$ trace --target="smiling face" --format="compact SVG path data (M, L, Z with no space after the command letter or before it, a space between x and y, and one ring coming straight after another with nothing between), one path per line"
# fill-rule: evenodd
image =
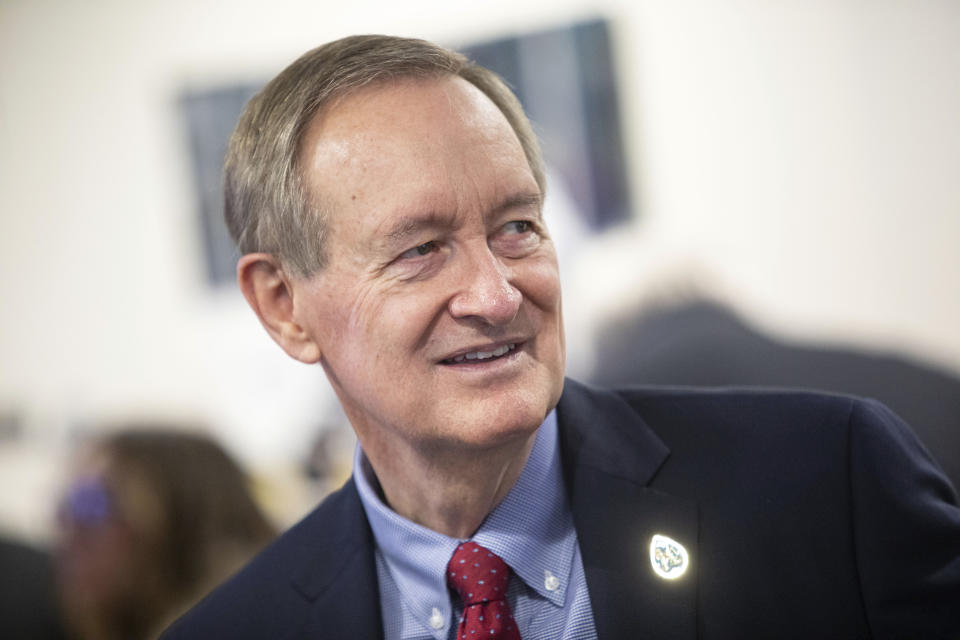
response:
M311 347L292 355L308 362L319 359L365 449L390 447L400 441L423 451L452 446L486 448L529 437L557 402L563 385L564 349L557 257L541 216L541 194L517 138L498 108L476 88L456 76L379 85L353 93L316 117L306 133L300 161L307 187L330 213L327 266L313 277L292 280L295 320L309 336Z

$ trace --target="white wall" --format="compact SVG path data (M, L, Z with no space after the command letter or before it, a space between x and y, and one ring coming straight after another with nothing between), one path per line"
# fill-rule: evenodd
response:
M651 236L691 243L760 313L788 328L871 342L897 343L960 369L960 12L960 2L912 2L685 2L648 8L640 35L645 44L636 57L640 104L635 105L644 136L634 141L645 162L640 176Z
M170 0L163 2L4 0L0 13L0 410L19 410L32 434L16 464L0 465L0 486L22 490L0 495L0 527L43 532L46 511L24 506L23 494L49 497L56 455L77 423L148 413L212 421L245 460L263 466L299 455L330 393L318 370L289 362L269 340L234 291L213 295L205 288L184 135L174 100L184 86L267 78L307 48L352 32L390 32L455 43L543 27L600 14L614 20L636 200L642 216L632 228L581 252L569 291L580 294L571 340L590 322L589 312L624 301L623 283L638 281L657 256L693 255L740 307L771 329L793 335L899 348L960 372L960 4L952 0L663 0L439 2L435 1L320 3L315 1L233 2Z

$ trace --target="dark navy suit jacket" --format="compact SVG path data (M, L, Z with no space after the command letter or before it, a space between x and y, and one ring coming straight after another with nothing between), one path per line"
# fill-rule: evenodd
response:
M557 411L567 494L575 521L598 635L601 639L824 638L960 638L960 514L956 493L907 427L881 404L847 397L798 392L651 388L612 392L593 389L568 380ZM165 632L164 639L326 639L383 637L372 538L354 483L350 482ZM689 552L689 570L678 580L663 580L650 568L649 541L658 532L682 543Z

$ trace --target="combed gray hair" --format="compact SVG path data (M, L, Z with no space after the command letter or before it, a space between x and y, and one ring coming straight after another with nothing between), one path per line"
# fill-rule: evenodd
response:
M518 138L541 192L546 192L543 165L538 141L518 100L497 74L468 60L463 55L422 40L376 35L362 35L343 38L309 51L288 66L248 103L230 140L225 166L225 217L230 233L242 253L264 252L277 256L283 265L303 277L320 271L325 263L324 241L329 214L322 205L322 194L307 194L299 164L301 139L314 116L337 99L363 86L407 78L427 78L453 75L463 78L483 92L502 111Z

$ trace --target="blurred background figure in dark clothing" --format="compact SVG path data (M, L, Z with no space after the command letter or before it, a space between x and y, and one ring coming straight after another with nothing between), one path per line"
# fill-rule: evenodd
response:
M80 456L75 474L59 509L60 538L55 557L56 582L65 623L72 637L84 640L135 640L155 637L171 621L246 562L276 534L254 499L241 468L215 443L206 437L159 428L136 428L114 433L92 443Z
M726 306L702 299L658 306L651 304L631 314L624 314L610 321L597 333L597 367L591 379L600 385L653 384L715 386L752 386L797 387L845 393L879 399L909 423L956 487L960 487L960 379L942 370L892 354L867 353L836 345L818 346L785 343L758 332Z
M10 640L59 640L65 637L55 605L51 559L47 553L10 539L0 539L0 637Z

